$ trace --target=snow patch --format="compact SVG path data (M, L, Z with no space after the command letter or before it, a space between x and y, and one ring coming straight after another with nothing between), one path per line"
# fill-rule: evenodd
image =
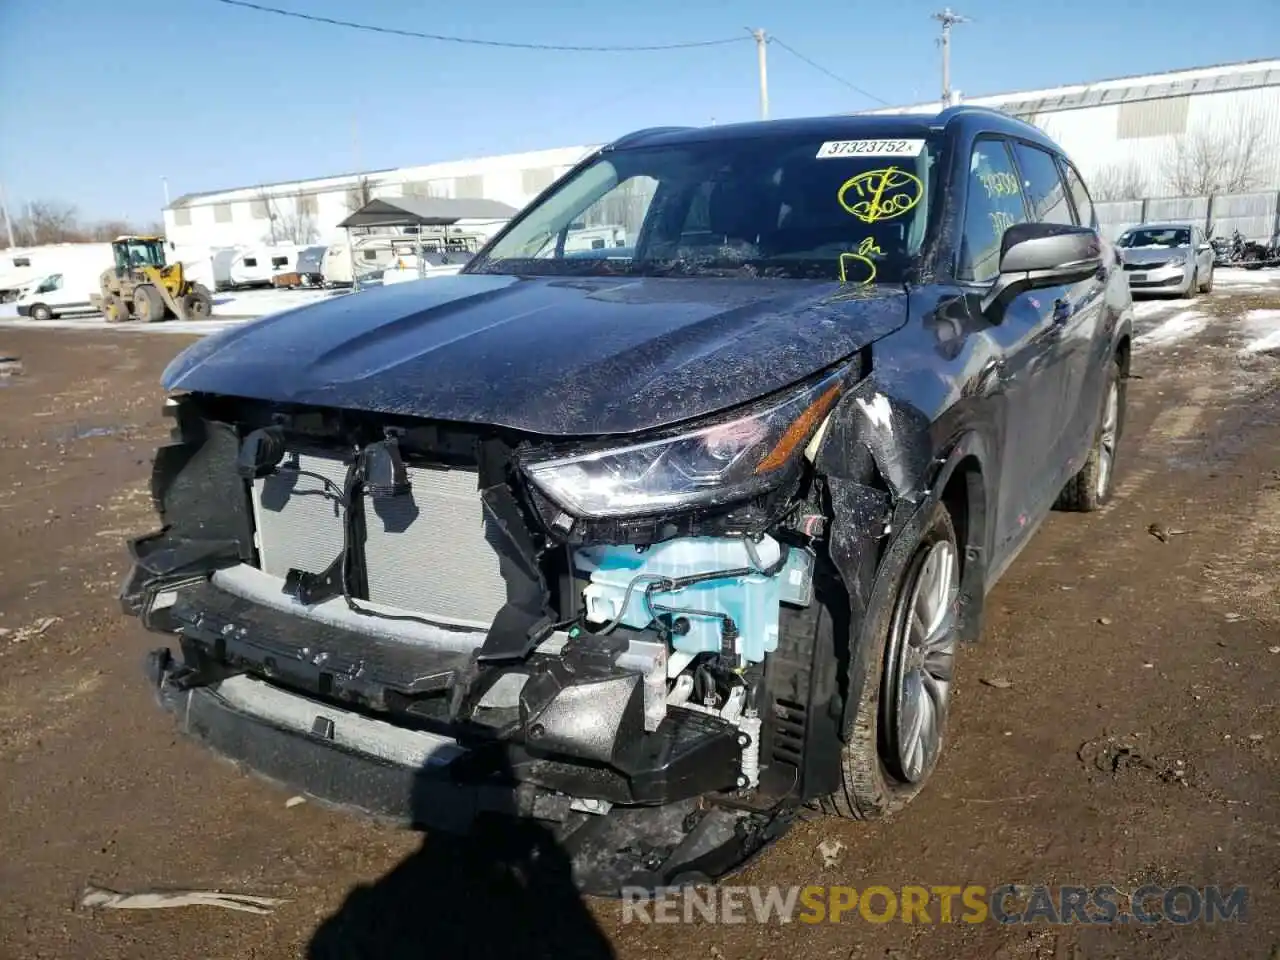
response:
M1181 305L1179 301L1161 300L1145 300L1133 302L1133 315L1135 319L1143 319L1176 309Z
M75 330L104 330L156 334L207 335L256 319L337 296L348 295L344 291L270 289L220 292L214 295L214 313L210 319L195 321L168 321L151 324L132 322L108 325L98 313L54 318L47 321L36 321L17 316L15 304L0 304L0 327Z
M1205 329L1209 320L1208 316L1193 310L1187 310L1176 314L1146 333L1136 338L1135 344L1148 345L1146 344L1167 345L1191 337Z
M1246 332L1252 339L1242 348L1242 352L1248 354L1280 350L1280 309L1253 309L1245 314L1243 326Z
M1219 285L1235 287L1244 286L1267 286L1273 284L1280 284L1280 270L1273 268L1264 268L1256 270L1248 270L1241 268L1219 268L1214 271L1214 277L1215 285Z

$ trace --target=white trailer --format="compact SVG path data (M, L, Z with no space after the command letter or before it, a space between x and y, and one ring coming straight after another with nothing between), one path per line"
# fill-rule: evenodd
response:
M306 247L298 245L277 245L243 248L233 257L228 267L229 285L234 288L258 286L271 286L274 277L278 274L295 272L298 253Z
M331 287L352 286L356 275L364 276L381 272L396 261L392 243L403 238L390 235L372 235L352 238L350 245L345 240L330 244L325 252L322 263L322 273L325 285Z
M15 300L23 287L36 285L47 277L56 273L66 274L86 270L95 270L99 274L114 263L110 243L64 243L0 250L0 303Z

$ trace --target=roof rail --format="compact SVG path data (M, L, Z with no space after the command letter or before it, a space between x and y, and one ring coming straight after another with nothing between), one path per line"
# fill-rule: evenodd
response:
M947 108L939 112L933 120L936 125L945 126L954 119L967 116L997 117L1005 124L1024 127L1034 130L1043 135L1044 131L1020 117L994 107L961 103Z
M938 114L935 121L945 124L955 117L969 115L981 115L985 116L996 115L1013 120L1012 115L991 107L961 103L944 108Z
M624 147L640 139L658 134L680 132L698 129L691 126L659 126L633 131L623 135L606 145L603 149L608 150Z

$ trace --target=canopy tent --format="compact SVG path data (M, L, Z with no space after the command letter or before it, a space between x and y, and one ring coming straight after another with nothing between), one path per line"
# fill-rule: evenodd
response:
M514 208L498 201L482 199L427 198L404 197L398 198L374 199L346 218L338 226L346 229L374 227L417 226L450 226L461 220L475 220L490 221L511 219L518 211Z
M517 214L517 209L499 201L484 199L471 199L402 197L374 199L351 214L338 225L346 230L354 287L358 290L362 284L356 270L354 246L351 239L351 229L375 230L379 228L414 227L418 236L418 268L420 276L425 276L427 260L423 227L440 227L447 245L448 227L463 221L507 221Z

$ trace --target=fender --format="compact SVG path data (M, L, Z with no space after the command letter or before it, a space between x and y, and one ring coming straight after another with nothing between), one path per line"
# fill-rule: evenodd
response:
M895 509L895 518L902 518L889 535L879 555L863 608L851 609L848 666L848 675L841 687L846 691L841 720L842 739L847 743L868 670L893 614L898 584L915 551L927 523L943 492L963 461L972 455L981 468L967 488L969 517L966 540L960 546L964 556L959 602L959 637L962 642L976 642L981 627L985 595L985 581L989 524L987 520L992 514L987 472L989 462L987 441L975 431L961 435L943 461L937 462L924 496L905 513ZM848 572L865 578L867 571L856 566ZM842 578L847 576L845 568L837 562Z
M891 618L899 581L919 541L929 516L962 463L973 456L980 468L966 487L969 520L961 547L964 556L960 602L960 638L965 641L976 640L981 624L989 546L989 518L993 515L990 444L978 430L969 428L949 442L945 454L934 450L927 417L913 407L890 396L870 377L845 396L824 427L814 461L830 493L832 519L829 544L831 559L847 591L850 627L844 673L837 688L843 695L839 736L846 742L877 641Z

